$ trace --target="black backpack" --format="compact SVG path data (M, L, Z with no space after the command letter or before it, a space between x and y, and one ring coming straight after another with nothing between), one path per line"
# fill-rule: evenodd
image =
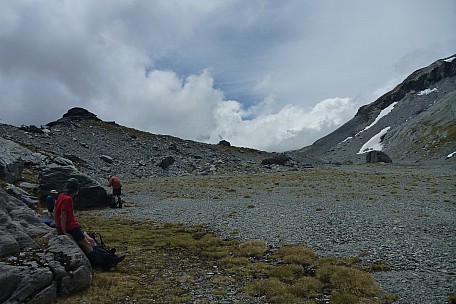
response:
M115 248L111 248L107 247L103 241L101 234L97 232L88 232L87 234L94 239L97 244L98 245L93 247L93 251L87 254L92 266L101 268L104 271L109 271L113 267L114 267L126 257L121 255L120 257L115 254L116 250Z

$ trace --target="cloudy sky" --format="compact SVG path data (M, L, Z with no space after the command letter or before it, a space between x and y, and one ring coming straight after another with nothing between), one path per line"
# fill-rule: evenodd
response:
M43 125L59 118L72 107L84 107L102 119L142 130L212 143L225 139L237 146L251 147L269 151L281 151L300 148L327 134L353 117L359 106L369 103L398 84L413 71L456 52L456 0L347 0L341 1L319 0L137 0L2 0L0 4L0 122L15 125L28 124Z

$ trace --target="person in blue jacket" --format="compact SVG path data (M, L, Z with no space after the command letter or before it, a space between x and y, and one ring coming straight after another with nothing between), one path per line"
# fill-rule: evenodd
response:
M48 216L52 218L53 216L53 212L56 199L58 195L58 192L55 190L51 190L49 194L46 198L46 203L48 214Z

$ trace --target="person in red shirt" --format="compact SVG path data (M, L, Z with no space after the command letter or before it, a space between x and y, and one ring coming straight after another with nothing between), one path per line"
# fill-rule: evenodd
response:
M65 191L56 199L54 210L54 217L57 230L60 234L66 235L75 240L82 249L88 254L93 251L93 248L96 244L94 240L82 229L75 217L74 212L74 208L73 197L77 195L79 191L79 185L78 180L74 178L70 178L67 182Z
M108 178L108 186L113 188L112 195L115 200L116 203L113 205L111 206L114 208L118 205L119 208L122 208L121 191L122 185L120 180L119 177L111 175Z

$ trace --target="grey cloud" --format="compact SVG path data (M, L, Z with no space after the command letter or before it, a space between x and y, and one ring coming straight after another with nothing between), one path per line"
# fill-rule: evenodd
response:
M0 18L0 122L15 124L42 124L57 119L71 107L81 105L104 119L154 132L194 139L218 140L220 134L233 137L225 139L259 146L261 142L269 142L263 149L278 149L282 146L298 148L331 131L353 115L359 105L373 101L374 95L399 82L414 70L456 52L456 42L453 31L456 26L456 4L453 0L429 1L306 1L296 0L274 1L213 1L209 0L187 1L172 0L160 1L81 1L36 2L18 1L3 1ZM306 126L306 114L322 104L322 100L348 97L352 101L340 104L343 111L329 113L334 116L326 122L325 113L317 112L322 128ZM303 117L291 115L285 110L294 107ZM257 143L249 139L247 130L258 133L249 134L259 138ZM297 131L291 135L286 133L287 127ZM258 126L271 130L267 135ZM261 140L262 136L271 136L267 141ZM207 130L217 130L217 134Z

